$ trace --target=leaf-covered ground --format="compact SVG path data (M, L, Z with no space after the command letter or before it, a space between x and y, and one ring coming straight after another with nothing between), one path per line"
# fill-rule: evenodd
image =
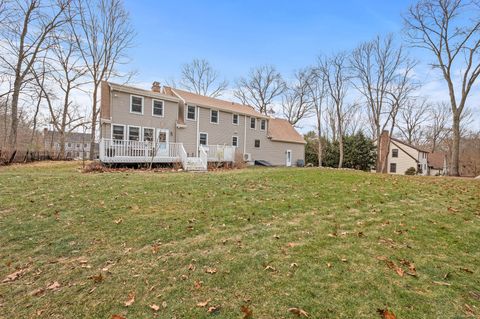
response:
M397 177L345 171L310 169L252 169L207 173L150 173L146 172L80 173L76 163L44 163L35 165L0 168L0 282L0 318L110 318L114 315L125 318L292 318L307 315L311 318L374 318L393 313L398 318L464 318L480 316L480 182L475 180L420 177Z

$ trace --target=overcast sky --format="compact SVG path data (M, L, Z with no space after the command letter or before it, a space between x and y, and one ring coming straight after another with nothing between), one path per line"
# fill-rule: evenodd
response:
M125 4L131 16L132 22L137 33L135 46L130 53L132 61L129 67L139 72L134 82L144 87L157 80L163 83L174 78L178 78L181 65L195 58L205 58L233 85L236 79L247 74L251 67L272 63L288 79L295 70L314 63L318 54L327 54L337 51L354 49L359 43L372 39L377 35L393 33L402 41L402 15L414 1L349 0L329 1L325 0L309 1L258 0L190 1L126 0ZM426 52L412 48L411 54L422 62L416 70L416 75L425 85L421 92L435 101L448 98L446 88L440 78L440 74L427 66L431 58ZM480 130L480 94L478 83L476 89L470 100L470 105L477 117L475 128ZM307 120L303 125L302 131L313 129L313 124Z

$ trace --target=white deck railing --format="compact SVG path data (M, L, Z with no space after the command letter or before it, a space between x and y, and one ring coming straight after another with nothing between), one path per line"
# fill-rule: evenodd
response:
M207 153L205 149L201 144L199 147L199 153L202 164L202 165L206 170L208 167L208 157Z
M144 163L181 162L184 168L187 162L188 155L184 147L183 143L156 143L145 141L134 141L106 139L101 139L99 149L100 161L107 163ZM222 145L200 145L198 157L205 162L205 168L208 161L217 162L223 162L234 161L236 148L232 146Z

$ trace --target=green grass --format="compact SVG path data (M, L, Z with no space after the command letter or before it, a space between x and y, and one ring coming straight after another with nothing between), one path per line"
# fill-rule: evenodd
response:
M241 307L245 305L253 311L253 318L295 318L287 309L297 306L309 313L311 318L378 318L377 309L389 308L399 318L463 318L480 316L480 182L473 180L442 178L398 177L347 171L308 169L250 169L202 174L178 173L121 172L82 174L76 163L49 163L0 168L0 281L18 269L25 269L25 273L16 280L0 284L0 318L110 318L114 313L127 318L242 318ZM382 260L386 258L407 270L400 262L403 258L415 264L417 276L400 276ZM135 292L135 302L127 308L124 304L131 292ZM60 289L45 289L56 280L60 285ZM206 313L209 306L218 306L218 312ZM211 299L207 307L198 307L197 303ZM149 308L152 303L161 307L157 312ZM214 275L204 270L216 268ZM201 288L195 287L195 282L201 282ZM34 295L39 288L46 291Z

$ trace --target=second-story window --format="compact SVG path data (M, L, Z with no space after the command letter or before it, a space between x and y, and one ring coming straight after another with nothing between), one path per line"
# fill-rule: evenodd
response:
M219 122L219 112L216 110L211 110L210 115L210 122L213 123L218 124Z
M250 127L251 129L255 129L256 127L256 118L251 118L250 121Z
M398 156L398 149L392 149L392 157L397 158Z
M152 115L157 116L163 117L164 115L164 105L163 101L155 100L153 100L152 109Z
M132 95L131 98L130 112L133 113L143 114L143 97L135 96Z
M196 120L196 107L191 105L188 105L187 108L187 119L190 120Z
M238 125L239 123L239 115L237 114L233 114L232 117L232 122L234 125Z
M260 123L260 130L263 130L263 132L266 128L266 120L264 119L262 119Z

